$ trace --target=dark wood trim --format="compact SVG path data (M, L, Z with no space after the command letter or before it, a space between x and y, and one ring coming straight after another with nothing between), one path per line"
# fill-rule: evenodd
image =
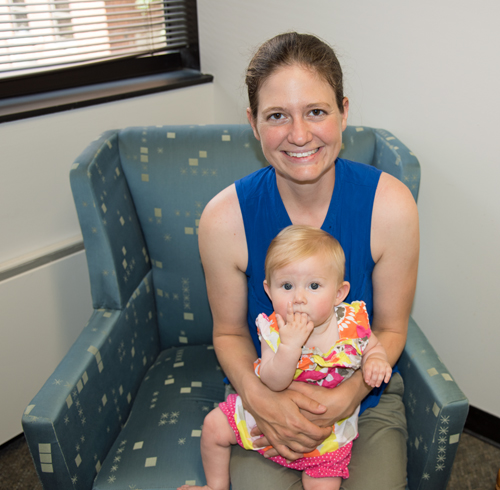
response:
M500 418L473 406L470 406L464 429L465 432L495 446L500 448Z
M0 123L64 111L145 95L212 82L214 77L191 69L186 69L178 71L150 76L135 78L68 89L0 100Z
M1 444L0 445L0 452L4 450L4 449L8 449L11 444L13 444L18 441L22 438L25 439L24 432L21 432L21 433L15 436Z

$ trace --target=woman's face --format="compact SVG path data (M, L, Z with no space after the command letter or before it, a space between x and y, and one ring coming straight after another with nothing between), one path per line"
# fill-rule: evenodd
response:
M296 183L316 183L322 176L331 171L333 176L334 164L342 146L342 131L346 128L348 111L348 99L344 98L344 110L342 114L336 104L335 93L331 86L313 70L297 65L279 67L263 84L259 92L259 103L257 117L254 121L248 108L247 115L256 137L261 143L264 155L280 177Z

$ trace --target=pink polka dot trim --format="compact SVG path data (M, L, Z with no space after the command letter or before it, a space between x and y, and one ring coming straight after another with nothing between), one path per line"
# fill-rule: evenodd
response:
M285 467L301 471L305 471L307 475L314 478L331 477L340 477L346 480L349 476L348 465L351 458L352 441L338 450L319 456L307 457L301 458L291 463L287 463L283 457L277 456L269 458L271 460ZM220 403L219 407L226 416L240 446L244 448L234 417L236 400L238 395L230 394L225 402ZM264 454L265 450L259 449L258 452Z

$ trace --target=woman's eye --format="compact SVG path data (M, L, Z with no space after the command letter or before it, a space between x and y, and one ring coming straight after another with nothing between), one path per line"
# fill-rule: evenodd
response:
M274 113L269 116L269 119L275 120L279 120L283 118L283 114L281 113Z
M324 111L320 109L313 109L311 112L312 115L315 116L319 116L325 113L324 112Z
M285 283L284 285L283 283L283 288L286 290L290 290L292 289L292 285L289 283Z
M317 283L311 283L311 289L316 290L319 288L319 284Z

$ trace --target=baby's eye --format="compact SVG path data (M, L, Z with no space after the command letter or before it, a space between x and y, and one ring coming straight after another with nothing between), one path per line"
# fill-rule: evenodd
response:
M284 283L282 287L286 290L290 290L292 289L292 285L289 283Z
M311 283L311 289L316 290L319 288L319 284L317 283Z

